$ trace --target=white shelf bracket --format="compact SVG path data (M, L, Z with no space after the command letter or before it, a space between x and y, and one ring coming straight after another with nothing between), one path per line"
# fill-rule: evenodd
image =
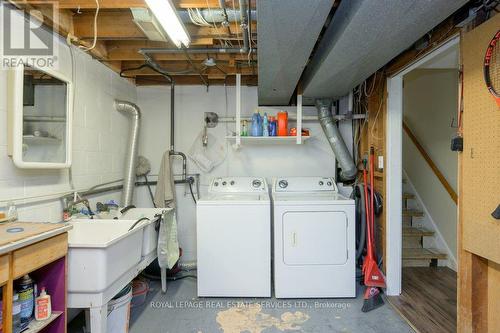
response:
M239 74L236 74L236 127L236 141L235 143L238 148L241 144L241 74L237 73Z
M297 97L297 115L296 134L296 143L298 144L302 144L302 95L298 94Z

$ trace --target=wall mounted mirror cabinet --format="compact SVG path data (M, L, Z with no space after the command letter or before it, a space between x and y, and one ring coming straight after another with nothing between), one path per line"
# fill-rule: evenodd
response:
M8 95L9 99L8 116L8 151L15 165L20 168L33 169L58 169L71 167L71 146L73 93L71 81L60 73L53 70L36 68L27 66L20 66L14 69L9 70L8 79Z

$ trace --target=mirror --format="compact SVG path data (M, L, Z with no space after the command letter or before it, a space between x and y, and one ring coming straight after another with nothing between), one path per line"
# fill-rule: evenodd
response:
M71 165L71 123L72 95L71 82L61 74L51 70L43 70L27 66L12 69L9 75L9 90L8 95L10 100L9 111L9 152L16 166L20 168L45 168L49 169L66 168Z

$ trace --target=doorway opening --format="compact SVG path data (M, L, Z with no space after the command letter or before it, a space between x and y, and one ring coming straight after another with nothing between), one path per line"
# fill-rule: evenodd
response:
M388 217L388 248L398 248L397 256L388 257L388 267L390 301L405 318L419 331L447 332L456 330L456 287L457 193L458 157L450 148L451 137L456 133L459 86L459 38L455 37L399 73L389 79L388 122L388 178L387 183Z

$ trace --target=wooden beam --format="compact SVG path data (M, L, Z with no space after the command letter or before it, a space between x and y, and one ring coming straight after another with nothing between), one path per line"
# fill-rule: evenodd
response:
M98 38L110 40L115 39L146 39L145 35L133 21L131 11L125 10L123 11L113 11L100 13L98 17ZM79 39L94 38L94 14L86 12L81 14L76 14L73 21L74 29L74 33ZM226 33L228 29L208 27L200 27L190 24L185 25L192 39L201 38L234 37ZM241 35L241 29L239 25L231 22L230 27L231 34L237 35ZM252 22L252 31L256 31L256 22Z
M145 58L137 51L142 47L163 47L164 43L160 42L144 41L113 41L105 41L108 49L108 55L107 60L134 61L134 60L141 61ZM226 61L231 61L232 59L242 61L247 61L247 54L225 54L210 54L215 60ZM186 56L183 54L176 53L178 54L154 54L154 58L157 60L168 60L177 61L186 60ZM205 54L190 54L191 59L196 60L203 60L208 56Z
M166 79L161 76L138 76L135 80L136 85L141 86L167 85L170 84ZM203 84L199 76L184 76L180 75L175 77L176 85L199 85ZM225 83L228 85L235 85L235 75L229 75L226 80L222 79L209 79L209 85L222 85ZM242 84L249 86L256 86L258 82L257 76L241 76Z
M99 5L101 9L115 9L138 8L143 8L147 7L144 0L100 0ZM173 3L179 8L220 8L218 0L177 0ZM60 0L60 8L69 9L96 9L96 4L95 0ZM26 0L29 1L37 1L35 0ZM238 0L234 3L237 4Z
M142 8L147 7L144 0L99 0L99 5L100 9L117 9L138 8ZM59 7L62 9L96 9L96 0L59 0Z

